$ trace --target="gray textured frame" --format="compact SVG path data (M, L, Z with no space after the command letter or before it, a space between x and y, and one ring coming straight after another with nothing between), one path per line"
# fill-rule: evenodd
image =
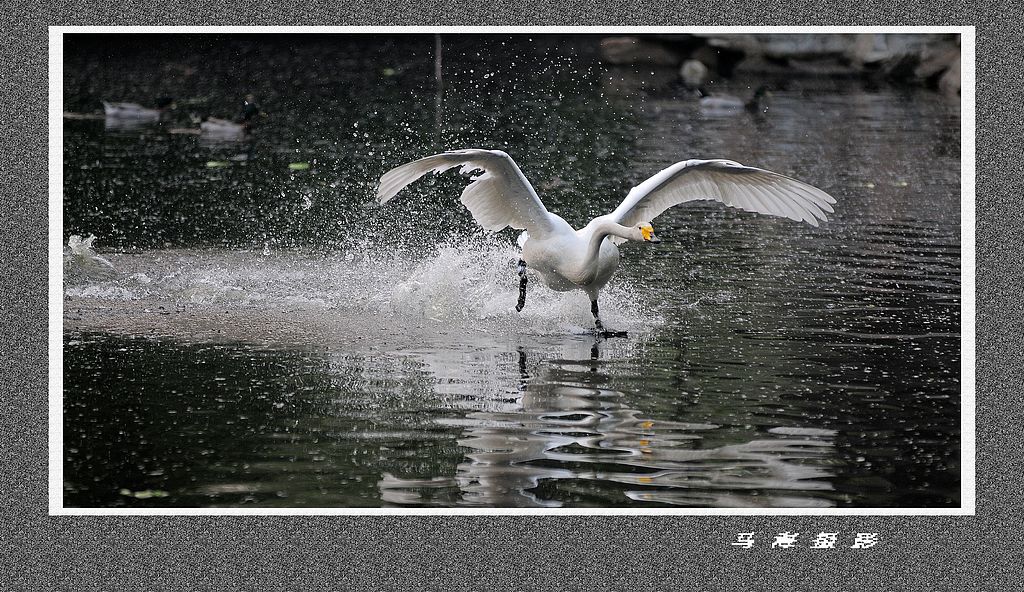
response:
M4 96L0 212L0 253L6 269L0 275L3 375L0 390L5 441L2 488L6 504L0 548L6 560L0 583L10 589L66 588L79 589L212 587L237 588L297 588L530 589L543 588L766 589L770 587L874 590L1001 589L1019 577L1019 534L1008 529L1019 525L1020 425L1020 368L1022 301L1014 296L1021 282L1022 227L1020 150L1021 32L1009 27L1012 13L954 2L913 5L868 2L844 13L845 3L805 3L783 10L776 1L724 6L606 3L600 7L579 2L495 6L388 2L365 6L258 7L248 4L190 5L165 1L150 8L67 4L31 7L19 1L6 5L2 48ZM686 517L424 517L402 516L328 517L47 517L47 26L82 24L227 24L443 24L684 25L755 24L940 24L977 26L977 273L977 516L945 517L690 516ZM744 551L728 545L740 530L766 534L782 531L879 531L883 543L868 551L752 548Z

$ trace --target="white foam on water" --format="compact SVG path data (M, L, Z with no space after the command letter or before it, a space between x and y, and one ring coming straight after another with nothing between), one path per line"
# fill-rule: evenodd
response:
M66 289L64 293L68 296L83 298L90 298L106 300L136 300L140 298L137 295L126 288L118 286L87 285L71 287Z
M113 279L96 280L66 273L65 294L72 298L111 300L140 300L191 306L298 308L333 315L372 315L378 322L399 325L412 322L472 327L479 331L501 333L527 330L535 334L591 332L593 324L588 297L581 291L561 293L546 289L535 277L529 284L526 307L520 314L515 311L519 281L514 265L519 259L518 249L494 236L474 236L453 239L420 252L365 244L354 251L329 255L294 251L171 250L109 255L121 273ZM645 302L626 282L616 278L601 295L602 319L611 328L632 330L658 323L660 319L645 310Z

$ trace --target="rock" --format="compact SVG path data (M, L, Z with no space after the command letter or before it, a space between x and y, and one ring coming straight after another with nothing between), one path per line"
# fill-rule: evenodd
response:
M960 42L959 35L949 34L766 34L762 35L736 34L698 34L657 37L653 35L610 37L602 39L599 50L605 62L620 65L677 66L686 58L686 63L677 73L690 88L732 74L734 70L762 75L792 76L797 75L864 76L896 82L937 84L944 93L959 94Z
M761 52L767 57L777 59L818 59L841 54L848 47L850 42L848 36L825 34L807 34L803 35L767 35L762 42Z
M682 60L682 55L658 41L651 40L634 37L610 37L601 40L600 46L602 58L608 63L617 65L642 64L669 66L677 66Z
M719 49L740 52L745 54L763 56L770 59L786 60L791 59L812 59L843 54L847 51L853 36L828 34L775 34L753 35L748 34L732 35L713 35L704 35L709 46Z
M846 52L851 61L861 67L871 66L893 57L893 53L889 49L884 35L876 34L860 34L855 36L855 40L847 52Z
M922 53L922 60L919 66L915 70L914 74L919 78L926 79L930 79L941 74L947 70L955 63L959 63L960 57L960 49L954 45L944 45L942 46L926 48Z
M939 79L939 87L942 92L951 95L959 95L961 90L961 67L960 56L958 52L955 60L951 65Z
M882 62L879 74L886 79L893 81L905 81L913 79L915 70L920 64L920 55L912 53L895 56Z
M706 65L698 60L690 59L684 62L680 70L680 74L685 84L691 88L695 88L704 84L708 79L709 71Z
M846 55L853 63L868 70L883 67L889 62L899 62L906 56L913 56L920 61L930 49L938 45L945 46L948 42L948 36L937 34L857 34Z

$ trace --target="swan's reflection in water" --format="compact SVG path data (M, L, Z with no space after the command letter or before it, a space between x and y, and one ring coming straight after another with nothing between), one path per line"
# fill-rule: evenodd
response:
M378 484L383 503L402 505L452 505L491 507L555 508L565 506L603 506L824 507L836 505L826 492L832 491L830 465L835 465L833 431L789 427L750 441L707 446L705 436L721 429L718 425L654 419L626 405L627 394L606 387L613 379L603 371L620 350L602 356L602 349L612 342L580 342L564 345L561 358L531 364L524 349L517 350L521 384L494 388L502 395L490 400L486 410L468 412L463 418L438 419L443 425L460 427L465 431L457 443L467 451L453 476L409 479L386 472ZM448 392L453 392L453 369L475 367L426 355L422 362ZM474 375L487 375L476 366Z

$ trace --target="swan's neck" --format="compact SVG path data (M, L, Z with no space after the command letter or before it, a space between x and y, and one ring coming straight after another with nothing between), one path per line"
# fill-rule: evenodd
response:
M635 239L631 228L621 225L609 220L597 220L592 233L588 247L588 260L592 260L596 258L599 252L604 239L609 236L616 236L624 239L631 240Z
M596 276L599 265L599 256L601 248L605 238L609 236L615 236L629 240L634 240L635 238L631 228L616 223L609 220L595 220L593 228L588 245L586 260L588 275L592 276Z

